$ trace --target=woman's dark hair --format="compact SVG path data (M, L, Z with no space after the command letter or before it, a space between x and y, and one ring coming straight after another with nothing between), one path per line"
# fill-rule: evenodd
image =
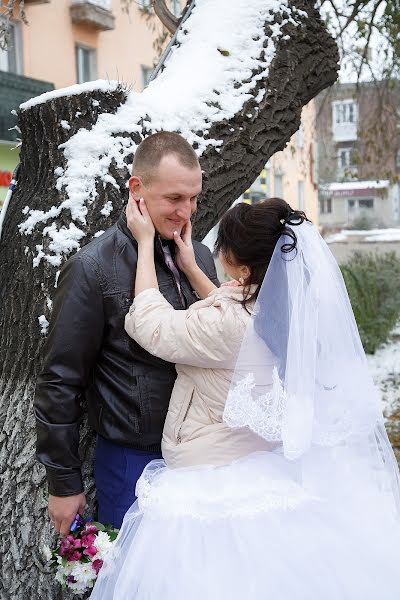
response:
M215 256L221 252L227 262L234 265L246 265L250 270L250 275L246 283L242 304L246 309L246 305L256 299L257 297L277 243L281 235L285 234L292 241L282 244L281 251L288 254L296 249L297 239L293 226L299 225L308 219L303 211L293 210L288 203L279 198L270 198L259 204L255 205L240 203L225 213L220 222L218 233L214 249ZM254 284L258 285L254 293L250 294L250 287Z

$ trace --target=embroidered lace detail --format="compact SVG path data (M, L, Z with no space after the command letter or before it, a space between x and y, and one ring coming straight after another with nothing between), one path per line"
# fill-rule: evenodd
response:
M209 521L238 517L252 518L259 514L277 510L284 511L291 511L306 503L320 500L285 475L275 466L277 461L281 464L281 458L270 453L257 453L235 463L220 467L197 467L173 470L160 463L156 468L146 469L139 480L136 488L139 512L134 517L145 514L147 519L186 517Z
M223 416L224 422L232 428L248 426L253 431L262 437L267 441L274 442L282 440L282 425L283 417L287 401L287 396L284 390L276 367L274 367L272 377L272 387L271 391L263 395L256 396L252 391L256 387L254 374L250 373L244 378L232 389L229 392Z

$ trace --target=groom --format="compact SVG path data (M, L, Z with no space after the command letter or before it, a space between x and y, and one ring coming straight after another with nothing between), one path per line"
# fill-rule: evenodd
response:
M124 319L132 302L137 258L137 243L128 229L124 210L117 223L68 260L61 271L55 295L49 333L45 346L43 366L37 382L35 400L37 431L37 458L45 466L49 487L49 515L57 531L65 537L77 512L83 512L86 505L79 454L79 425L82 415L82 402L86 403L90 424L97 433L95 464L95 479L99 509L98 519L119 528L125 513L134 500L136 482L146 464L153 459L161 457L160 448L163 426L176 374L174 365L150 355L124 332ZM174 230L180 233L196 209L197 198L202 188L202 174L195 151L180 135L170 132L160 132L146 138L137 148L129 181L130 201L137 201L143 196L157 232L154 249L157 275L160 291L175 309L185 309L198 299L187 279L174 263L175 245L173 238ZM218 281L212 256L207 247L194 240L193 245L198 265L217 286Z

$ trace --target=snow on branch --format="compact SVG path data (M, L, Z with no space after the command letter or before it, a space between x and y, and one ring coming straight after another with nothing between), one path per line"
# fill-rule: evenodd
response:
M126 168L127 159L133 155L137 145L127 134L148 134L162 130L179 131L194 147L200 157L210 147L218 149L224 142L209 135L210 130L216 123L232 119L243 107L261 81L267 79L269 68L276 52L276 44L283 35L283 28L289 23L297 27L308 17L307 13L290 6L288 0L226 0L198 0L192 13L186 21L164 70L142 93L131 92L126 101L115 114L102 114L90 131L83 128L63 145L66 168L56 168L58 190L65 193L61 203L47 211L24 209L27 216L19 226L21 233L28 234L40 224L46 224L43 235L52 237L51 253L43 254L41 247L34 258L34 264L39 264L42 258L54 265L61 263L62 254L67 255L76 247L79 237L83 238L88 206L98 196L97 185L99 180L117 187L117 181L108 173L113 162L119 170ZM57 225L50 223L64 210L70 211L73 237L69 240L66 229L57 231ZM77 93L79 86L74 86L72 90L58 91L49 94ZM21 105L21 110L27 110L42 98ZM259 103L262 99L266 90L261 89L256 96ZM59 240L65 239L64 250Z

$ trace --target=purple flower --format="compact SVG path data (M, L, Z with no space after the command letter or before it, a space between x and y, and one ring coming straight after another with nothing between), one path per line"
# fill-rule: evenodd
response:
M97 576L101 568L103 564L103 560L99 559L96 560L92 562L92 566L94 569L96 573Z
M68 552L66 557L69 562L81 561L80 560L82 557L82 553L77 550L73 550L69 552Z
M67 582L70 583L76 583L76 580L74 576L70 575L68 575L67 578Z
M98 531L97 527L88 523L82 533L82 536L85 536L89 534L94 534L98 533Z
M60 548L60 555L63 556L67 554L73 550L77 548L81 548L82 546L82 541L78 539L76 539L71 535L69 535L61 541Z
M93 533L89 533L87 534L82 534L82 546L87 548L91 546L95 543L96 539L96 535Z
M83 554L88 556L91 558L93 558L97 553L97 548L92 545L91 545L83 551Z

